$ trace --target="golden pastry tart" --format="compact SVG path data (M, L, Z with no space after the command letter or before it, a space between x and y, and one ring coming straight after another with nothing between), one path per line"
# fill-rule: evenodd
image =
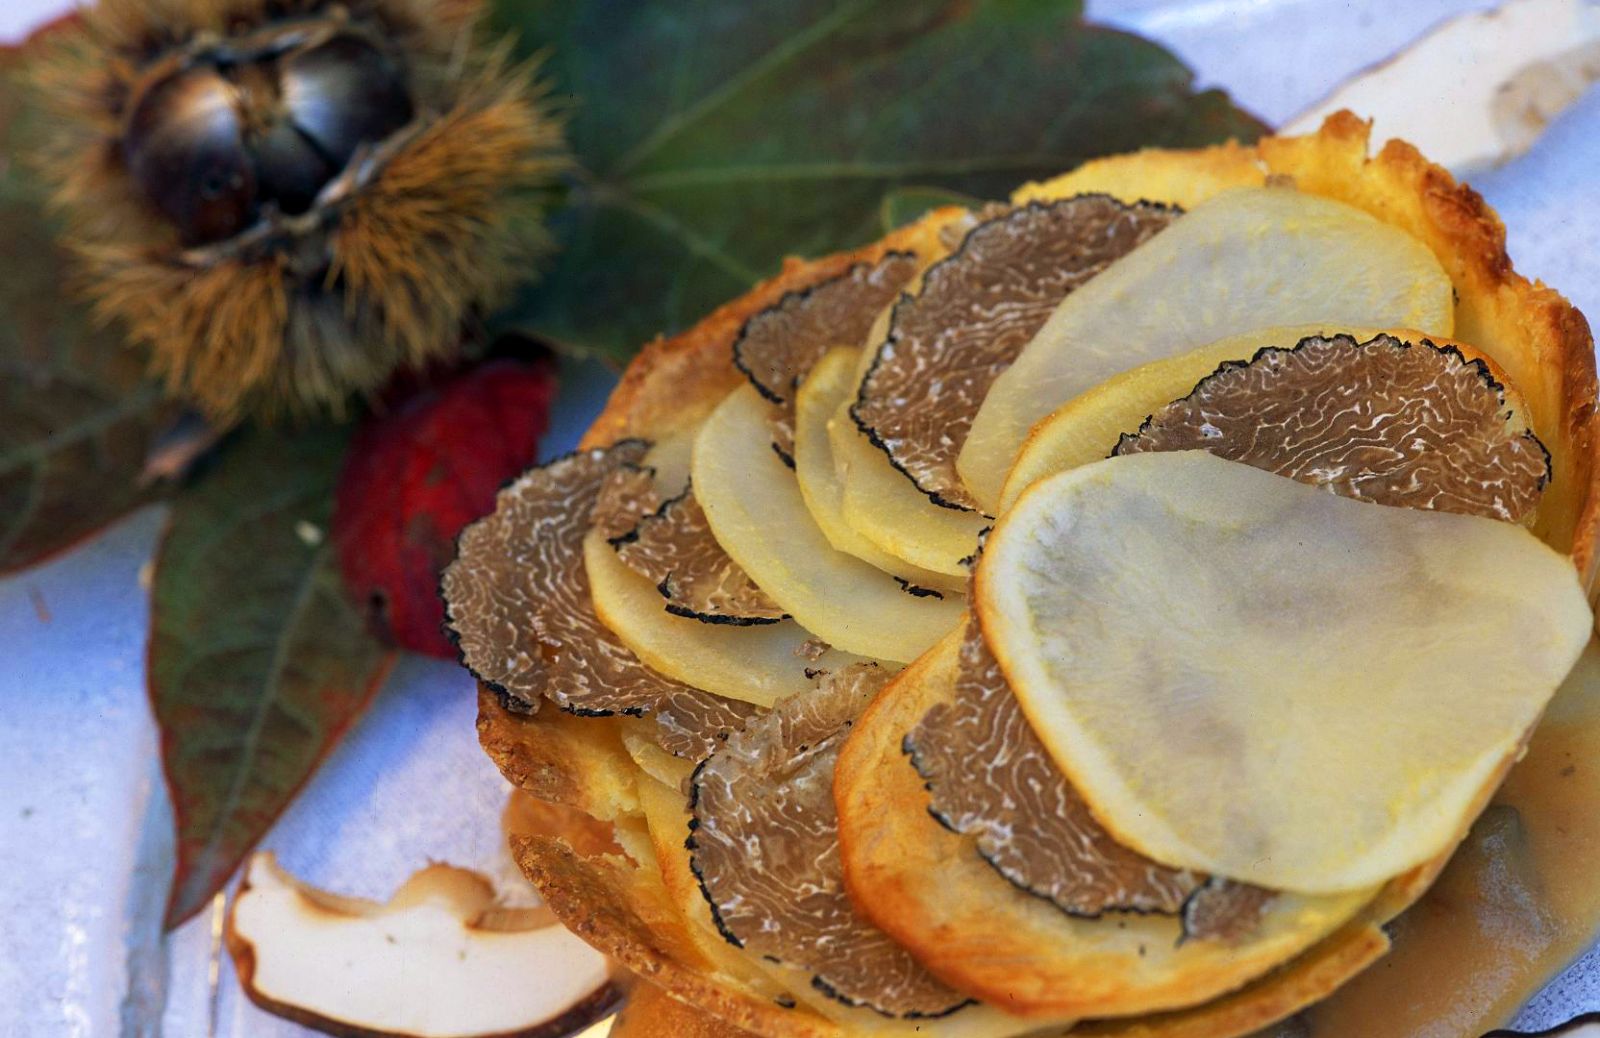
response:
M575 453L531 470L502 490L494 513L467 529L443 583L450 629L479 684L482 746L515 786L612 824L620 855L552 833L519 841L517 859L563 923L647 981L617 1035L1238 1036L1276 1027L1284 1034L1475 1034L1495 1025L1589 938L1600 917L1600 886L1575 865L1600 841L1600 702L1589 645L1597 516L1594 353L1587 323L1559 294L1513 271L1499 220L1478 195L1398 140L1369 157L1366 124L1342 112L1311 136L1101 159L979 210L942 209L854 253L799 262L679 335L646 345Z

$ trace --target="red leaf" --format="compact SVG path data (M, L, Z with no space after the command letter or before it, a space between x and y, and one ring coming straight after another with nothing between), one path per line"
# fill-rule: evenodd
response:
M402 647L440 657L455 659L455 651L442 632L443 610L437 591L440 570L453 558L455 535L469 522L492 510L497 489L536 460L538 444L546 430L555 381L550 364L501 359L485 363L438 386L424 389L393 410L371 417L356 434L338 482L332 533L348 589L362 601L370 602L381 626Z

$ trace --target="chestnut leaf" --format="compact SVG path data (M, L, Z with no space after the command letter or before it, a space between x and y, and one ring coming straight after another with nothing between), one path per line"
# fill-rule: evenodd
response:
M0 573L29 566L75 543L157 495L162 488L141 479L151 446L177 414L155 383L145 377L143 358L123 344L119 331L95 325L87 305L68 291L72 278L68 260L45 213L48 188L19 158L43 135L43 119L19 80L26 50L0 51L0 241L0 426Z
M623 359L655 335L679 330L777 270L786 255L814 256L861 244L881 235L885 194L908 185L997 200L1025 180L1057 174L1095 156L1158 145L1184 147L1259 136L1265 127L1216 91L1194 92L1192 74L1170 53L1143 38L1084 23L1080 4L995 0L775 0L758 4L683 5L631 0L600 4L569 0L495 0L492 24L515 32L524 54L546 54L542 68L557 97L574 97L568 130L579 168L551 225L562 248L542 279L528 285L502 319L567 349Z
M177 496L156 559L148 656L149 692L162 739L162 756L177 823L177 866L167 912L167 926L177 925L206 906L365 707L388 671L394 655L370 630L366 618L345 592L332 542L326 537L336 475L349 430L324 426L290 432L247 431L224 449L207 478Z

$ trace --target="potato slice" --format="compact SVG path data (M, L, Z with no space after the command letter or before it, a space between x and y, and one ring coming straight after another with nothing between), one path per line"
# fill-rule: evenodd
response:
M885 551L846 522L843 510L844 487L836 468L827 426L851 397L856 387L859 349L837 348L820 359L799 387L796 404L795 471L806 506L832 546L918 586L965 593L966 577L932 571L915 565Z
M1231 337L1187 353L1146 364L1111 378L1070 400L1037 424L1027 438L1007 479L1001 497L1001 511L1009 510L1026 488L1043 477L1110 457L1122 434L1136 431L1141 423L1160 407L1189 393L1195 385L1227 361L1247 361L1262 347L1293 345L1305 336L1345 332L1364 340L1377 333L1368 329L1331 328L1320 324L1263 329Z
M1378 883L1436 856L1460 835L1490 785L1519 747L1587 640L1592 617L1571 563L1520 527L1490 519L1359 503L1197 451L1120 456L1036 482L994 529L977 576L977 615L1019 701L1053 758L1119 841L1161 862L1297 893L1336 893Z
M931 576L918 580L899 570L894 571L921 586L964 590L969 574L965 560L974 552L978 535L989 523L977 514L939 507L917 490L861 432L849 410L891 325L893 305L882 310L868 335L865 348L858 350L848 392L837 404L825 423L836 481L841 488L839 513L856 536L880 553ZM948 234L938 250L928 249L922 256L928 266L940 259L977 223L976 215L947 225ZM920 291L926 267L905 289L912 293Z
M623 562L597 529L585 537L583 551L594 608L600 619L639 660L654 671L712 693L766 707L787 696L813 687L806 669L832 669L861 661L861 657L831 649L819 657L809 654L807 644L816 636L793 621L753 626L711 624L665 612L660 595L652 585Z
M302 884L279 867L271 853L258 853L251 859L224 933L244 990L261 1008L333 1034L443 1038L491 1035L530 1038L563 1038L606 1015L621 999L606 958L560 925L546 907L515 909L497 907L490 883L477 873L438 863L414 874L386 905L329 894Z
M743 386L731 393L705 423L695 443L691 478L697 496L719 543L753 580L802 626L838 649L884 660L908 663L959 622L965 600L956 594L914 595L899 587L892 576L861 560L833 548L808 511L794 475L767 445L765 404L752 386Z
M980 408L957 465L969 489L989 512L998 505L1004 480L1031 427L1065 401L1112 376L1141 364L1256 328L1317 322L1365 327L1403 327L1446 336L1453 330L1452 284L1436 258L1420 241L1348 205L1284 188L1238 188L1202 204L1067 298L1007 371L1000 376Z
M653 479L657 492L663 499L677 496L688 484L695 429L672 432L654 443L642 459L642 463L654 471Z
M672 755L657 745L651 737L649 718L623 717L618 720L618 729L623 746L633 762L644 775L671 788L684 788L698 760Z
M892 465L887 456L871 444L850 415L848 398L829 421L828 428L836 469L844 488L842 504L845 519L856 531L888 553L951 578L963 578L967 572L965 560L975 553L980 533L991 521L981 513L943 508L932 501Z
M990 522L974 513L939 507L905 478L859 428L849 409L873 364L878 348L890 330L893 305L879 314L863 349L858 350L849 390L830 415L826 427L837 482L841 485L840 510L846 524L861 538L885 554L937 577L915 583L964 591L969 575L966 559L974 553L979 534ZM952 223L945 248L925 254L928 266L947 256L951 247L978 222L974 215L961 223ZM912 293L920 291L926 268L905 290Z

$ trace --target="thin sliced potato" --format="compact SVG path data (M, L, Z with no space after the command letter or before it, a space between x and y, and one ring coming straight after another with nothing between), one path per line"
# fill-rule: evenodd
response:
M794 475L767 445L765 404L753 387L743 386L731 393L707 420L695 442L691 482L718 542L758 585L804 628L842 651L895 662L909 662L961 621L965 599L950 593L941 597L909 595L890 575L861 560L833 548L808 511Z
M864 347L856 354L850 389L838 402L825 423L836 482L843 489L838 503L841 516L857 537L880 553L933 576L916 583L932 587L948 587L964 591L968 575L966 559L975 551L978 535L989 522L976 514L938 507L891 465L887 457L862 434L849 412L855 393L871 368L878 349L888 333L893 311L892 304L879 315ZM920 290L927 267L948 255L951 242L977 225L977 217L969 214L964 221L950 223L940 249L924 253L925 268L904 290L912 295Z
M859 350L841 347L829 352L813 368L799 387L796 401L795 472L803 496L812 516L834 548L852 555L914 585L964 593L967 578L920 568L882 549L847 522L843 510L844 487L836 468L827 425L842 406L848 402L857 384L856 368Z
M861 661L861 657L834 649L815 659L803 647L816 636L793 621L747 626L709 623L665 612L659 592L625 564L597 530L589 532L584 543L585 565L598 618L647 666L661 674L712 693L766 707L791 694L813 687L807 668L833 669Z
M845 400L827 425L835 466L844 489L842 504L845 519L856 531L889 554L954 579L967 575L967 560L976 550L980 533L991 521L979 513L940 507L893 466L885 453L873 446L856 425L848 410L851 399Z
M1287 891L1329 895L1377 884L1435 857L1455 842L1583 649L1593 620L1572 563L1517 525L1470 516L1357 502L1200 451L1130 455L1080 467L1034 484L995 527L977 575L977 612L987 639L1035 731L1101 822L1121 842L1160 862Z
M1451 280L1423 243L1349 205L1285 188L1238 188L1205 202L1069 296L994 386L979 410L957 466L972 494L990 511L998 505L1004 480L1031 427L1065 401L1129 368L1256 328L1311 323L1373 327L1405 327L1448 337L1454 324Z
M674 497L681 493L688 484L695 428L675 432L654 443L642 460L643 464L655 470L654 481L657 492L664 498Z
M643 774L659 783L674 789L686 788L687 781L698 761L686 757L676 756L661 748L656 742L652 728L653 721L649 718L623 716L618 719L618 729L623 746L633 762Z

